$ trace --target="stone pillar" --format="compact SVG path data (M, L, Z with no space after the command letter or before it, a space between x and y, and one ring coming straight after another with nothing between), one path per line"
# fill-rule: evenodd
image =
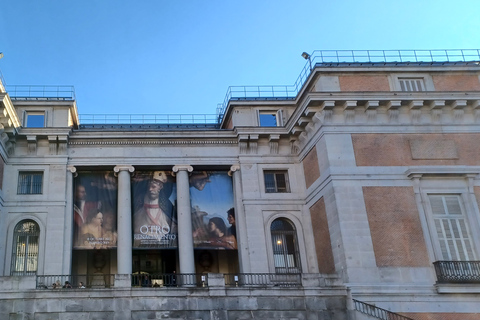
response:
M239 257L239 268L240 273L251 273L250 264L247 239L246 219L242 201L242 189L241 180L240 165L232 165L228 174L233 177L233 186L235 209L235 216L237 236L237 242Z
M66 202L64 224L64 229L65 231L64 235L63 258L62 275L68 275L71 273L72 253L73 229L73 178L77 176L76 169L74 166L67 166L66 181Z
M117 240L117 274L132 274L132 220L130 174L134 172L134 167L129 165L119 165L114 168L114 170L118 177L118 191L117 214L117 231L118 235Z
M186 165L175 165L172 170L176 175L177 201L177 210L179 259L180 265L180 274L186 274L195 273L192 226L191 209L189 183L189 172L193 172L193 167Z

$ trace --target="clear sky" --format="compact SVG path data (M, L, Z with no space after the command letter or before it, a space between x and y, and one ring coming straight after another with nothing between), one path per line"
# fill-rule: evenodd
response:
M170 114L214 114L218 103L223 102L228 86L245 85L292 85L306 62L300 55L304 51L343 49L480 49L480 0L447 0L325 0L309 1L277 0L273 1L249 0L129 0L3 0L0 9L0 52L4 52L4 58L0 60L0 68L7 85L73 85L76 91L77 105L81 114L99 113Z

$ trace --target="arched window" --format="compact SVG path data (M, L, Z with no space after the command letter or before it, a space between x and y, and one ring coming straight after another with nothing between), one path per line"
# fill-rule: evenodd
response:
M287 219L280 218L273 221L271 225L271 233L275 270L276 273L300 273L301 268L297 237L295 228L292 222Z
M38 255L39 247L39 238L40 230L38 224L31 220L24 220L17 224L14 230L14 234L12 256L11 275L17 276L26 275L35 275L37 270Z

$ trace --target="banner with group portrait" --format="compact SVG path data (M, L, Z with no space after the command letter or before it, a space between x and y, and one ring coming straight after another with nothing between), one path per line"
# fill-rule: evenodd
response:
M236 230L232 179L226 171L194 171L191 175L189 180L190 186L190 193L192 212L192 224L194 247L206 249L232 250L237 249Z
M117 247L117 180L112 171L80 171L74 181L74 206L73 210L74 218L74 234L73 249L108 249Z

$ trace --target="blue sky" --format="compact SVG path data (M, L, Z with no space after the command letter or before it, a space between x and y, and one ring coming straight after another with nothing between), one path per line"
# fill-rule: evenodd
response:
M191 1L171 0L88 0L78 1L50 0L3 0L0 12L0 52L4 52L4 58L0 60L0 69L8 85L71 85L75 87L78 107L81 114L99 113L166 114L215 114L216 104L222 102L229 86L244 85L292 85L306 62L300 55L304 51L343 49L480 49L480 18L480 1L410 0L395 1L389 0L269 1L231 0Z

